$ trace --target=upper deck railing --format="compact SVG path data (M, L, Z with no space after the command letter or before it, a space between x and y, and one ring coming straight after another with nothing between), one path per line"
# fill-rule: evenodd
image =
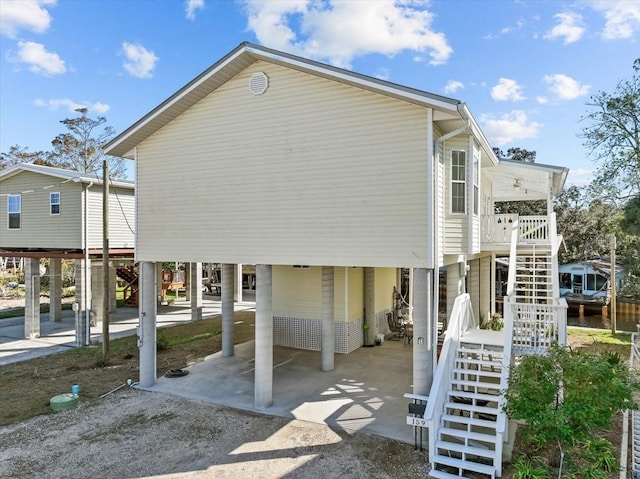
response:
M511 236L513 228L518 228L518 244L534 244L545 243L550 240L548 218L548 216L520 216L517 214L494 214L492 215L482 215L481 220L481 241L483 247L503 247L507 250L511 242Z

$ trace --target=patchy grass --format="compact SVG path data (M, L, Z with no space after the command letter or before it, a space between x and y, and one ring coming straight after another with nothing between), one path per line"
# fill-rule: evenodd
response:
M0 426L14 423L37 415L50 413L49 400L56 395L69 392L73 384L80 384L83 401L94 402L103 394L126 383L128 378L137 382L139 373L139 352L134 335L110 341L111 353L107 359L103 357L101 347L92 346L72 349L62 353L2 366L0 373L1 384L0 391ZM161 377L167 370L183 368L221 350L221 318L216 317L158 329L166 339L166 348L157 352L157 375ZM236 345L254 339L254 311L235 312L234 338Z
M588 349L594 352L603 352L605 351L616 352L624 359L628 359L630 354L631 342L631 333L627 332L617 332L614 334L609 330L598 329L578 327L568 327L568 342L570 347L576 349Z

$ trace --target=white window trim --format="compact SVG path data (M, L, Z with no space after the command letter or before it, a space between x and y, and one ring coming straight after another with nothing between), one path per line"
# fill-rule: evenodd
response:
M60 192L50 192L50 195L49 210L51 216L59 216L61 213L61 196ZM58 201L57 203L53 203L52 199L53 195L58 195ZM58 207L58 211L59 212L55 213L52 212L52 207L55 205L59 206Z
M21 230L22 222L22 203L20 194L9 194L7 197L7 230ZM20 227L16 228L10 228L10 215L18 213L19 219ZM10 212L10 200L14 197L19 198L19 211L15 212Z
M452 149L451 152L450 176L449 209L449 213L452 215L458 215L463 216L467 215L468 204L467 178L468 170L467 151L462 149ZM457 211L453 211L453 184L464 184L464 212ZM463 180L453 180L453 166L454 168L453 160L454 152L464 153L464 163L465 173L463 176Z

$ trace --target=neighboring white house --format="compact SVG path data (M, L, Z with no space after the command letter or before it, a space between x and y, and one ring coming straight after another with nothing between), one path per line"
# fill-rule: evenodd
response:
M233 264L256 264L255 407L269 409L273 400L273 346L278 344L321 351L323 371L332 369L335 352L347 353L364 344L371 344L394 305L393 296L401 268L411 269L413 337L413 393L429 400L425 417L430 426L430 457L435 473L447 465L500 476L505 419L499 404L500 384L484 385L492 393L457 389L461 375L480 379L486 369L504 381L509 369L486 362L547 347L553 341L563 342L563 306L557 290L557 237L551 199L562 190L568 169L556 166L498 160L466 104L458 101L244 42L107 144L105 153L135 160L137 184L137 214L136 259L141 262L142 279L140 380L143 387L155 383L156 263L173 260L222 263L223 356L233 355ZM494 312L493 274L496 254L512 256L504 332L477 332L478 319ZM472 432L478 411L491 409L495 434L483 452L473 448L463 436L454 441L446 425L454 420ZM547 200L546 216L494 215L495 201ZM440 360L436 361L439 268L446 268L448 327ZM447 397L470 396L469 414L454 418ZM459 440L475 454L492 459L492 465L480 464L452 444ZM478 409L475 394L493 394L489 405Z
M39 333L39 272L36 266L41 258L50 258L50 269L52 317L56 321L61 319L61 259L76 260L76 297L81 312L88 318L91 310L99 319L101 315L102 277L103 211L103 180L92 174L85 174L63 169L25 163L0 171L0 256L23 257L26 261L25 273L27 293L25 331L25 337L37 337ZM109 249L111 258L132 258L135 238L135 186L133 182L122 180L111 180L109 191ZM115 286L113 290L112 304L115 305ZM110 276L115 285L115 269Z
M580 295L587 299L606 299L610 293L611 262L599 260L586 260L559 265L559 269L560 295ZM622 287L626 274L622 266L616 267L616 289L619 291Z

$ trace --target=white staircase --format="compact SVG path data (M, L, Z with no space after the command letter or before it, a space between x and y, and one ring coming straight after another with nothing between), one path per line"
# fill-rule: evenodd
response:
M509 366L514 356L525 354L544 354L553 343L566 344L566 301L559 298L557 256L560 240L556 234L555 214L545 217L526 217L514 220L511 239L508 286L504 306L505 331L488 331L479 329L470 307L470 300L466 293L457 297L452 311L424 417L429 427L429 458L431 465L430 478L501 478L503 442L506 438L508 421L503 411L504 399L500 392L507 388Z
M450 383L436 436L434 453L431 457L431 465L430 478L455 478L466 477L467 472L473 472L475 477L495 478L502 460L502 436L497 433L498 418L501 413L500 396L500 386L503 356L502 334L488 331L477 331L477 333L462 337L460 344L456 351Z
M515 284L514 289L515 301L521 303L526 303L549 304L553 302L553 268L551 250L551 244L535 244L533 245L518 245L515 267Z

